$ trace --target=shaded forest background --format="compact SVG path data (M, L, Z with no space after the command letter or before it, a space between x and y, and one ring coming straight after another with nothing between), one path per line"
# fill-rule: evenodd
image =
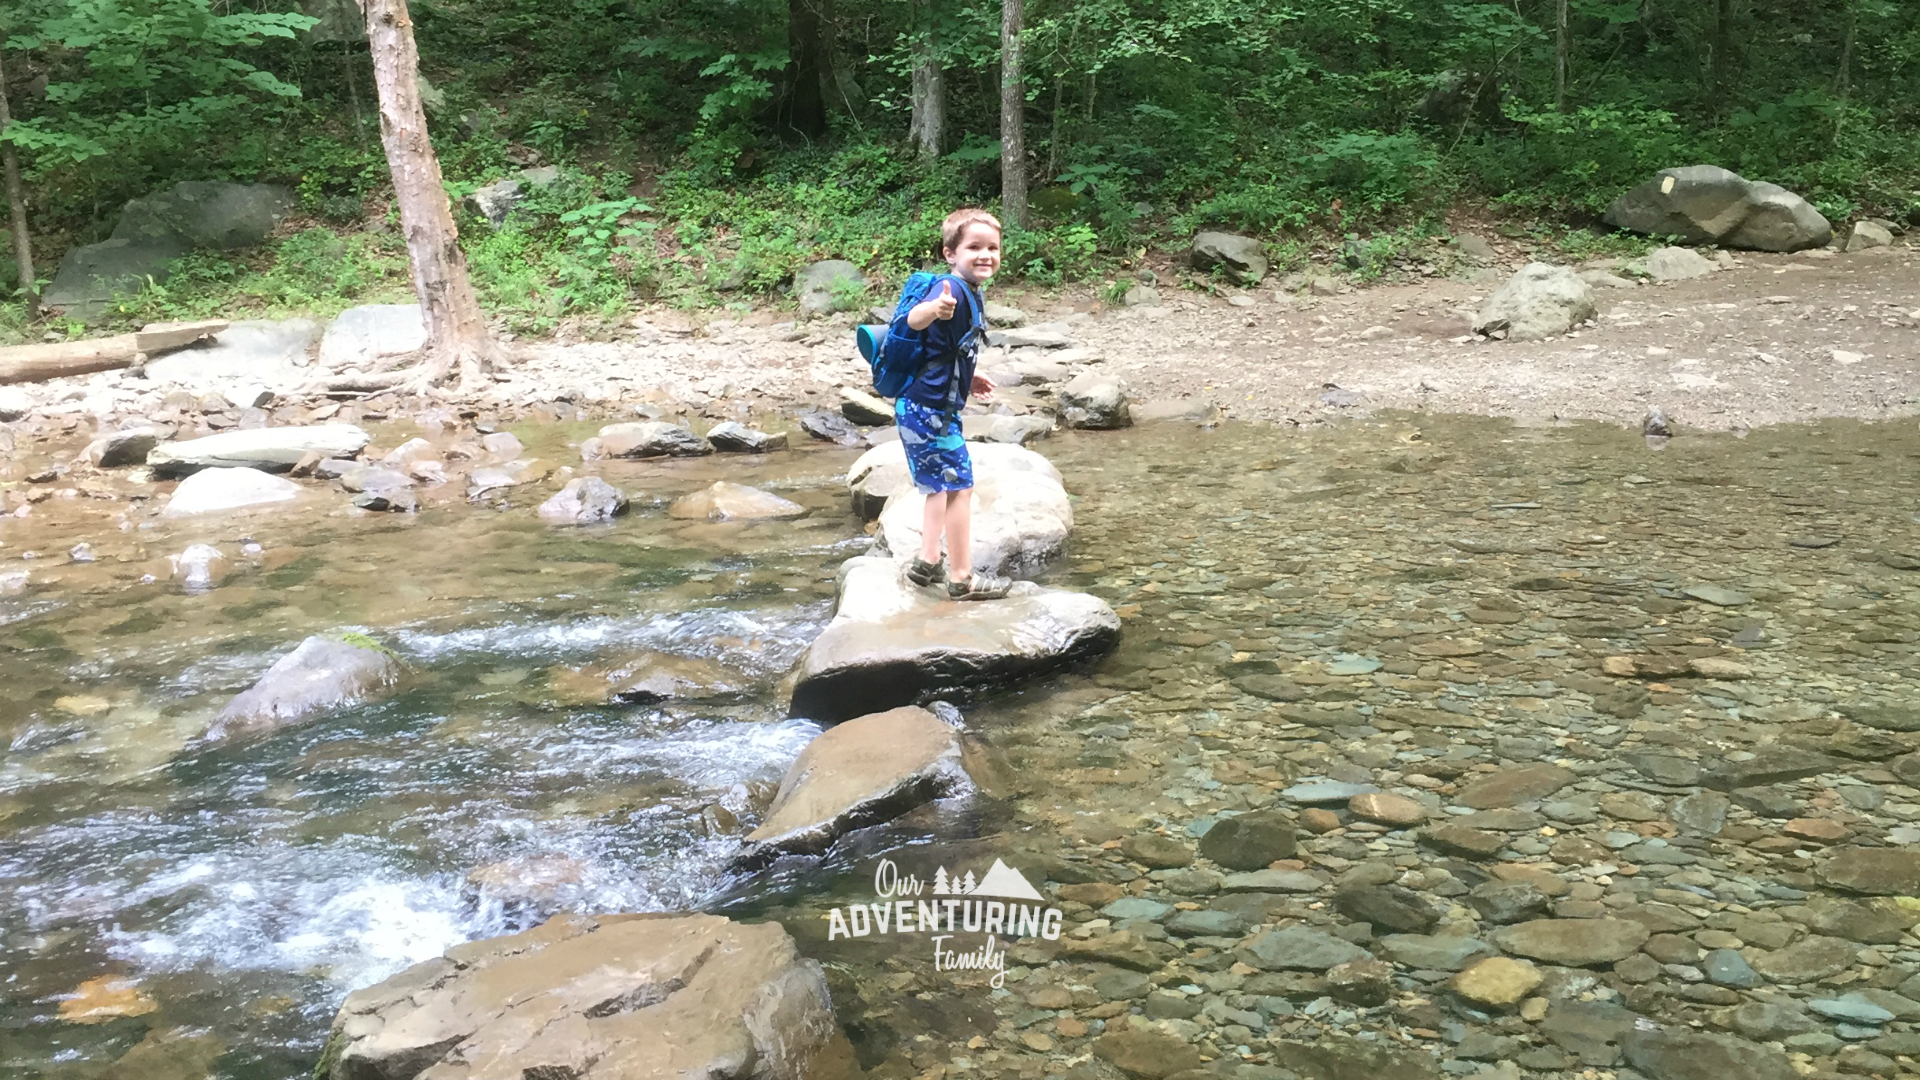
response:
M1009 272L1032 283L1081 280L1123 290L1131 270L1184 247L1197 227L1220 226L1261 236L1281 269L1335 251L1356 277L1385 275L1444 232L1443 215L1462 205L1563 250L1616 243L1594 224L1607 201L1659 168L1710 162L1799 191L1837 223L1864 214L1920 221L1920 3L1867 0L1028 0L1024 40L1030 226L1009 236ZM844 257L886 276L924 259L941 216L959 203L996 203L1000 188L1000 4L900 0L412 0L435 144L454 198L532 165L558 165L561 175L497 230L462 208L459 221L478 289L491 310L532 331L570 317L614 316L639 299L736 304L776 292L809 260ZM103 239L123 202L185 178L275 181L298 190L303 216L261 250L191 255L167 284L126 307L129 320L244 310L320 309L409 294L358 8L332 0L289 11L283 0L11 0L3 6L5 75L43 280L67 246ZM941 86L945 122L927 131L929 85Z

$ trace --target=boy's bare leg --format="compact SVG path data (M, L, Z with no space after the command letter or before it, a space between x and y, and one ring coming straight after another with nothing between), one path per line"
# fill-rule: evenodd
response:
M925 496L923 511L922 546L920 556L921 561L933 565L939 561L941 540L947 519L948 493L935 493Z
M950 580L958 582L969 580L972 574L970 532L971 488L946 493L945 519Z

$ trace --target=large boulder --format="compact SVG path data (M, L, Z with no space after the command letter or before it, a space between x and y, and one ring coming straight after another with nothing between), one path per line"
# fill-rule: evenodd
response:
M253 246L267 239L277 224L297 206L298 201L292 190L276 185L187 180L165 190L125 204L111 238L139 242L173 238L191 248L230 250Z
M1073 524L1071 504L1061 482L1044 472L1027 469L1004 469L975 462L975 485L971 492L971 559L974 570L1014 577L1031 577L1064 554ZM904 557L920 550L924 503L922 496L909 492L889 500L880 515L877 535L881 550Z
M914 493L903 444L893 441L875 447L864 454L849 468L847 480L855 512L866 520L878 517L892 496ZM1062 475L1044 456L1018 446L988 443L968 446L977 482L983 474L1017 471L1034 472L1059 484Z
M958 733L925 709L908 706L851 719L830 729L808 744L791 766L762 824L747 835L755 862L777 854L823 852L835 839L851 830L892 819L921 804L961 791L971 782L963 766Z
M1128 427L1132 423L1127 396L1120 379L1083 372L1061 388L1058 394L1062 417L1070 428L1106 430Z
M54 278L43 295L43 303L73 319L91 321L106 313L115 297L130 296L144 289L149 281L160 282L169 276L172 263L192 250L190 246L176 237L149 241L115 239L69 249L63 257Z
M668 506L669 517L684 519L700 519L720 521L786 519L803 516L807 511L805 507L777 495L748 486L720 480L709 487L690 493L675 500Z
M805 316L817 316L829 314L849 306L847 299L865 292L866 284L859 267L851 262L839 260L828 260L811 264L795 275L794 292L798 298L800 311Z
M714 1080L837 1080L857 1074L851 1047L834 1022L826 979L819 963L802 958L778 921L745 925L714 914L560 916L521 934L466 944L348 996L333 1023L323 1080L410 1080L415 1077L601 1080L702 1077Z
M1196 269L1209 270L1218 267L1225 268L1243 282L1252 283L1264 278L1267 273L1269 265L1260 242L1254 238L1218 231L1202 231L1194 237L1190 260Z
M1105 654L1119 642L1121 622L1104 600L1017 582L1011 596L1000 600L956 603L906 582L903 561L866 555L849 560L840 571L839 600L835 617L802 657L792 696L791 714L829 724L896 707L1011 688L1022 681L1075 662Z
M1570 268L1532 262L1516 273L1483 304L1473 323L1474 332L1490 336L1500 334L1513 341L1538 340L1566 333L1583 322L1598 316L1591 286Z
M302 489L291 481L252 468L210 468L194 473L179 484L161 513L164 518L178 518L294 501Z
M130 295L168 276L173 261L197 248L228 249L247 247L263 241L298 202L284 187L187 180L167 190L127 202L108 241L69 249L42 300L49 306L63 309L69 317L89 321L106 312L114 296Z
M648 421L619 423L603 426L596 437L587 440L581 444L582 457L588 460L607 458L645 458L667 456L698 456L712 453L714 448L706 439L685 428L665 422Z
M404 305L364 305L341 312L327 327L320 343L319 363L326 368L366 368L387 357L403 355L421 350L427 342L427 332L420 304Z
M311 452L326 458L352 458L371 441L367 432L351 423L307 426L262 428L230 431L194 440L161 443L149 452L145 462L161 476L175 476L215 467L239 467L274 472L286 472Z
M1662 170L1654 178L1617 197L1603 219L1616 228L1655 236L1673 236L1690 243L1716 243L1729 247L1782 252L1824 246L1832 239L1831 224L1804 199L1772 183L1748 181L1727 169L1704 165Z
M250 688L234 698L218 715L207 735L212 740L275 729L301 720L320 711L358 703L397 685L401 669L396 656L363 635L312 636L274 663Z

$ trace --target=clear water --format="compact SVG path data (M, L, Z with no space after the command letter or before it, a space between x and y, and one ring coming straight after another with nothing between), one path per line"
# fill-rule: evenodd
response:
M1604 651L1729 641L1758 625L1764 680L1657 688L1640 723L1720 736L1807 701L1914 698L1920 574L1895 568L1916 545L1920 441L1911 425L1830 424L1646 446L1639 436L1596 426L1523 427L1476 419L1386 417L1313 431L1169 424L1038 444L1066 473L1079 524L1073 553L1051 583L1099 592L1127 617L1128 638L1106 662L969 710L994 769L982 798L859 837L825 867L787 867L745 885L724 873L737 840L708 834L701 813L716 804L743 816L817 729L786 717L778 682L830 613L833 568L867 543L838 479L854 454L813 447L767 460L613 464L604 475L637 496L635 511L611 527L564 531L537 523L527 496L505 512L457 503L410 517L352 517L328 500L230 525L116 529L111 515L71 506L0 534L7 559L36 548L34 589L0 607L0 1075L90 1075L156 1030L211 1032L218 1077L284 1080L307 1074L343 994L459 942L512 928L507 911L473 901L463 883L473 868L520 856L567 855L583 866L573 902L587 911L711 907L785 918L811 951L863 969L901 958L823 948L810 928L878 852L939 844L1012 861L1253 800L1248 769L1313 776L1455 748L1499 761L1501 732L1617 742L1628 722L1597 714L1577 689ZM306 634L350 629L375 634L409 664L402 693L230 746L194 742L218 708ZM574 708L556 700L548 673L645 648L712 658L746 674L755 689L735 700L665 707ZM1324 727L1275 727L1272 704L1238 693L1230 680L1262 661L1304 672L1357 655L1385 668L1299 706L1330 713ZM664 502L722 476L776 490L814 510L799 522L723 525L671 521ZM104 973L135 977L155 1012L83 1026L58 1019L62 997ZM197 593L139 577L193 541L213 542L236 566L219 587ZM1423 702L1467 711L1494 725L1469 737L1369 724L1379 708ZM1392 643L1435 629L1495 638L1498 655L1463 662L1423 660ZM862 1003L845 1000L842 1019L898 1041L952 1019ZM1754 604L1725 609L1674 599L1703 581L1754 594ZM579 430L521 430L533 450L564 462ZM1525 619L1484 627L1471 614L1504 597ZM84 538L100 561L69 565L59 551ZM1544 593L1515 585L1555 575L1577 585Z

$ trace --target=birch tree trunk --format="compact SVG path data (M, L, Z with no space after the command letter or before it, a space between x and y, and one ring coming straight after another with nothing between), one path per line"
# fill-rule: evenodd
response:
M916 0L915 7L918 35L913 47L910 137L922 161L931 161L939 157L943 149L946 105L945 72L937 54L933 19L934 9L927 0Z
M383 146L393 180L413 281L428 335L417 383L422 386L444 379L457 368L462 392L472 392L497 358L497 347L490 337L469 276L436 156L430 142L418 82L418 57L406 0L362 0L377 91Z
M0 143L0 167L4 172L4 183L10 210L13 245L20 284L25 293L29 317L36 317L40 310L40 298L32 256L30 236L16 150L12 143ZM11 125L10 99L6 89L4 69L0 67L0 133Z
M1023 0L1003 0L1001 85L1002 187L1002 216L1008 228L1024 228L1027 220L1027 184L1023 129L1025 90L1022 56Z

